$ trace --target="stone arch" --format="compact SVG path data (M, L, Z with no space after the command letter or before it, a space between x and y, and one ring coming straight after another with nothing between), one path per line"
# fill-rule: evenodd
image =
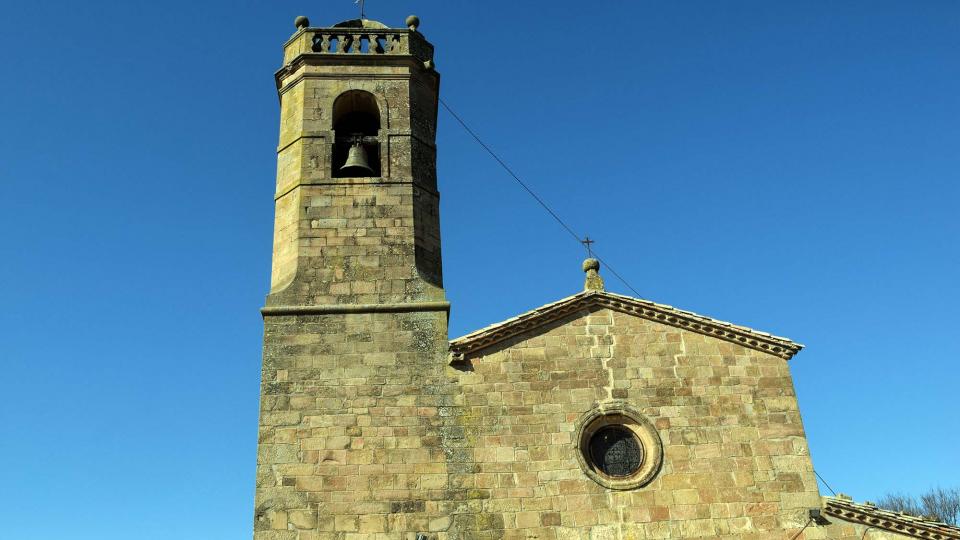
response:
M366 90L353 89L345 91L336 97L332 106L331 127L334 133L334 140L332 152L332 176L337 177L381 177L380 135L383 124L382 108L376 95ZM358 161L363 163L367 166L354 166Z
M331 121L333 130L359 128L364 129L365 134L376 136L382 122L380 105L375 95L367 90L346 90L335 98L332 109Z

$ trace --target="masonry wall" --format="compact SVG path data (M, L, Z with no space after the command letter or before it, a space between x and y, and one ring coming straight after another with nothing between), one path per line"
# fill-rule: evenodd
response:
M455 411L475 450L475 474L470 481L482 499L483 522L501 527L497 537L550 539L719 538L781 538L805 525L808 509L819 507L819 497L786 360L713 338L612 311L602 310L572 318L543 332L516 339L473 359L457 375L465 406ZM615 400L627 401L642 412L657 428L666 452L661 472L650 484L632 491L610 491L588 478L578 464L573 438L575 421L598 404Z
M439 239L437 211L438 199L435 193L425 192L411 183L361 184L301 186L277 201L277 216L284 212L296 213L297 226L288 228L278 221L276 236L293 234L293 248L286 248L284 242L277 241L276 250L281 253L287 249L295 250L296 263L286 262L277 266L279 271L293 264L294 274L287 277L285 285L268 297L268 305L340 305L443 300L445 295L440 287ZM427 268L426 272L421 272L419 266Z
M314 59L286 75L280 93L281 102L272 277L268 305L303 305L443 301L435 142L438 75L409 64L325 65L325 59ZM338 135L333 128L333 106L339 96L349 91L368 92L376 101L380 116L381 177L333 178L331 148Z
M462 497L450 483L451 473L458 471L457 456L444 449L445 423L450 419L439 412L453 404L456 392L439 351L446 342L446 312L272 316L266 318L254 529L255 540L325 540L405 538L408 531L448 528L451 509L437 502Z
M788 538L806 523L807 511L820 503L788 369L785 360L709 337L608 310L577 315L539 332L509 341L454 367L446 365L446 313L381 313L267 317L264 358L255 540L309 540L412 539L416 533L427 533L431 539L616 539L708 537L736 539ZM631 491L611 491L588 479L578 464L573 434L576 420L599 404L616 400L630 403L655 424L666 452L660 474L649 484ZM851 538L863 532L858 526L836 524L827 529L809 527L802 538Z
M435 144L438 74L423 62L433 56L418 34L408 40L416 55L313 54L312 33L300 30L286 46L284 65L277 75L281 104L276 191L276 212L271 290L266 302L254 534L255 540L332 540L410 537L423 530L449 530L454 507L469 496L454 480L472 466L461 437L451 437L449 409L459 400L454 377L447 367L447 308L442 283ZM345 91L369 92L379 109L380 177L341 178L333 173L332 149L337 137L351 134L334 132L334 103Z

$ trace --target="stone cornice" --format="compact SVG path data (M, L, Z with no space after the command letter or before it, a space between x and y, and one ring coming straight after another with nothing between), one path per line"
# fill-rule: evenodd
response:
M361 304L290 306L269 306L261 308L261 313L264 318L271 316L285 316L308 315L372 313L424 312L435 311L444 311L449 313L450 307L450 302L435 302L390 303L380 304Z
M637 316L645 319L710 336L783 358L788 360L804 347L788 339L678 309L671 306L602 291L591 291L582 292L456 339L450 342L451 361L460 360L470 354L521 334L546 325L582 310L599 307Z
M310 186L338 186L336 187L365 185L392 186L407 185L419 189L421 193L436 197L440 196L439 192L423 186L417 182L407 180L401 181L379 178L371 178L370 181L363 181L363 178L354 178L350 179L342 179L338 183L338 179L318 181L301 181L290 183L280 191L276 192L274 197L277 201L299 187Z
M836 497L823 497L823 512L830 516L850 522L857 523L911 537L932 540L960 540L960 528L936 521L882 509L870 504L859 504L847 499Z
M274 73L278 92L281 95L304 79L326 79L347 80L351 79L364 80L406 80L411 79L411 74L396 74L386 73L378 74L362 73L352 74L346 73L330 74L301 72L289 80L284 78L289 74L297 72L300 67L305 63L301 57L290 64L282 67ZM422 72L428 72L411 57L393 59L395 65L408 65ZM356 64L342 59L336 61L345 65L352 65ZM307 58L318 57L328 58L329 57L315 54ZM434 74L439 78L439 73L435 71L428 71ZM383 65L382 61L379 65Z
M333 138L334 134L334 130L326 130L324 131L305 131L300 133L288 141L278 146L277 153L280 153L297 142L306 139L318 139ZM409 137L425 145L436 152L436 145L432 142L420 136L407 131L395 130L384 130L383 136L388 138L403 137Z

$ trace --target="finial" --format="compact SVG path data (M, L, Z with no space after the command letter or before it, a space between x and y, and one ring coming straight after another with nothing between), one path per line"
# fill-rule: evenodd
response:
M582 268L586 274L584 290L589 291L604 291L604 283L598 272L600 267L600 262L596 259L591 257L583 261Z
M420 20L418 16L414 15L411 15L406 18L405 23L411 31L417 31L420 24Z
M309 21L308 17L302 15L295 18L295 26L298 30L303 29L309 27Z
M591 245L596 242L587 236L580 241L584 246L587 252L588 257L592 259L593 257Z

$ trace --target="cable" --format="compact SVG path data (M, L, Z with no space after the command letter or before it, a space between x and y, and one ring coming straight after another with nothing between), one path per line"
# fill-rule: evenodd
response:
M813 518L810 518L808 521L801 530L790 539L790 540L794 540L799 537L808 526L813 522Z
M579 243L583 243L581 237L569 226L524 182L467 124L442 98L439 98L439 102L447 111L484 150L499 163L500 166L546 211ZM643 296L633 287L610 265L603 260L598 254L594 253L594 257L614 275L621 282L638 297Z
M584 243L579 235L568 225L496 154L466 123L443 99L439 97L439 102L464 129L515 181L579 243ZM612 266L607 263L597 254L593 253L594 257L602 264L629 289L639 297L640 293L625 280ZM790 540L796 540L813 521L812 516L801 529ZM814 470L815 475L836 497L836 493L822 477Z
M493 150L482 141L479 137L465 122L460 116L455 113L443 99L439 99L441 104L453 117L474 139L483 148L522 186L569 234L575 238L578 243L581 242L581 238L525 183L510 168Z
M625 280L610 264L605 262L598 254L594 253L594 257L616 277L620 281L638 297L642 297L642 295Z
M837 496L837 494L832 488L814 468L814 472L816 476L833 495L833 496Z

